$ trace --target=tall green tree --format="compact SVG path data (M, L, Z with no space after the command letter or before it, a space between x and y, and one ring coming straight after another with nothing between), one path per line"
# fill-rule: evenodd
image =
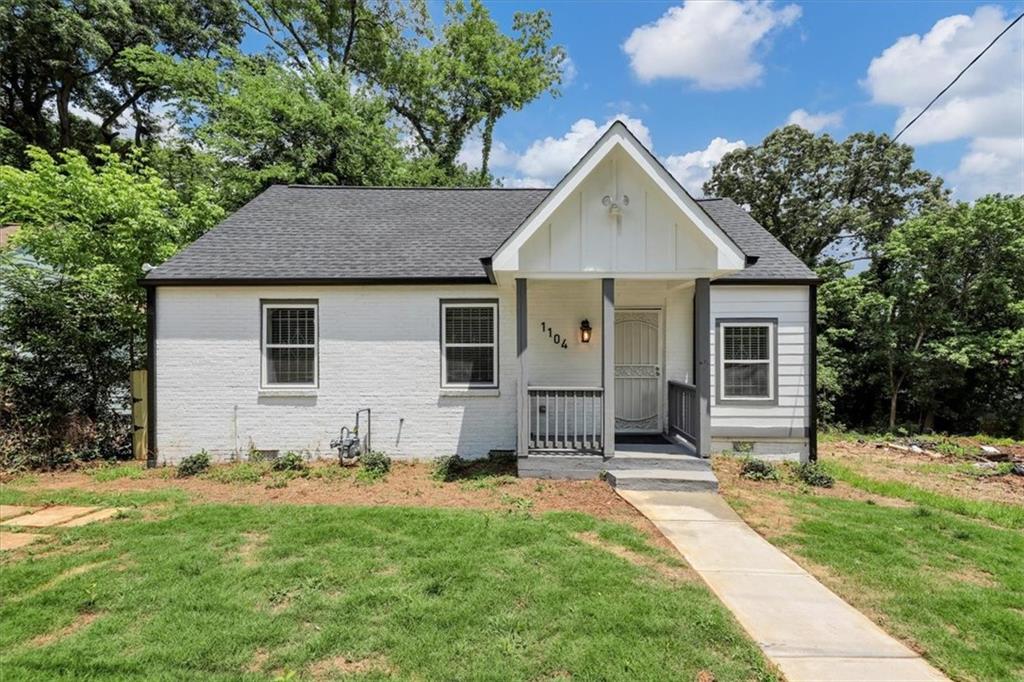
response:
M705 194L730 198L749 207L752 216L812 268L828 259L842 261L869 257L873 249L883 242L894 227L905 220L946 205L948 193L939 178L914 166L913 148L892 142L887 134L855 133L839 143L828 134L816 135L794 124L772 131L761 144L727 153L704 185Z
M1024 411L1024 261L1024 197L989 196L970 204L963 203L915 218L895 227L875 252L876 263L866 273L832 284L827 296L833 310L847 311L833 319L826 338L845 336L855 342L846 359L862 375L873 372L886 397L889 429L901 422L901 399L917 411L918 427L932 429L938 417L964 428L977 428L983 419L993 419L1005 429L1021 429L1020 416Z
M106 288L134 313L128 334L137 347L143 325L144 293L137 283L144 264L158 265L207 230L224 215L207 193L199 192L185 202L147 165L141 149L133 150L124 158L102 147L95 165L79 152L71 150L54 156L38 148L29 148L30 168L0 167L0 223L21 225L11 241L40 261L67 275L83 278Z
M138 59L153 51L184 57L207 56L222 43L236 44L241 36L241 24L234 0L203 0L195 2L158 0L0 0L0 122L30 144L53 150L70 147L77 138L84 149L96 142L111 143L128 121L138 142L160 131L158 104L167 94L162 84L145 79L135 66ZM56 116L56 126L51 119L51 109Z
M480 0L454 0L445 4L446 19L438 36L428 35L426 42L404 47L395 53L383 55L382 61L367 76L383 90L392 108L407 124L424 150L436 157L441 169L452 169L467 137L476 129L482 128L483 148L481 177L486 179L495 123L507 112L518 110L547 92L557 95L566 56L562 47L551 45L551 21L546 11L515 13L512 36L504 34Z

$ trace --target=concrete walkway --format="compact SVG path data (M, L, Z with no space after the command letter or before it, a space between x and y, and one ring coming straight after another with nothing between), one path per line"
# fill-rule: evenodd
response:
M616 490L619 494L653 522L694 568L790 682L820 681L895 682L948 680L912 650L885 633L882 629L824 586L792 560L756 533L716 493Z

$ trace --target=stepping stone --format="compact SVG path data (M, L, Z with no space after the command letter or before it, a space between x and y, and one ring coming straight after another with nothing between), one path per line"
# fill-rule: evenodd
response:
M117 508L110 508L106 509L101 509L73 519L64 523L60 524L60 527L76 527L85 525L110 518L118 514L121 510Z
M34 507L14 505L6 505L0 504L0 520L6 520L32 512L36 511L40 507Z
M26 515L20 516L5 522L5 525L24 527L48 527L64 523L78 517L98 510L98 507L86 507L57 505Z
M24 533L16 533L0 531L0 551L14 550L28 545L35 541L48 537L48 536L40 534Z

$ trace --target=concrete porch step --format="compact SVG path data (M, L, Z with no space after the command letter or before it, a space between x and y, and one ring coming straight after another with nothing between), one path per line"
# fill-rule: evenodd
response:
M708 468L704 470L675 470L653 469L639 469L608 470L606 474L606 480L615 489L632 490L680 491L718 491L718 482L713 472Z
M710 471L710 465L708 460L686 454L646 452L616 452L613 458L604 461L604 469L608 471L617 470L644 469L652 469L698 471Z

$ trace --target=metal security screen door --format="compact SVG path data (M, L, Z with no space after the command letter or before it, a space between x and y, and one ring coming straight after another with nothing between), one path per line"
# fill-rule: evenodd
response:
M661 336L660 325L661 313L657 310L615 310L615 427L617 432L648 433L657 433L661 431L660 406L661 364Z

